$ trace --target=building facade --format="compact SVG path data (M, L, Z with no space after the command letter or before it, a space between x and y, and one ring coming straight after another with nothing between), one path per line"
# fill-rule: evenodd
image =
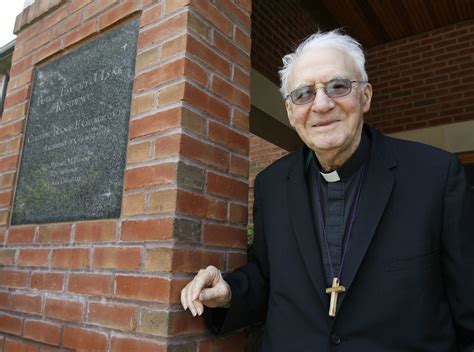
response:
M221 338L209 337L202 320L183 311L179 303L179 292L198 269L212 264L227 272L246 262L248 213L255 174L276 159L298 148L300 141L289 126L278 87L277 71L283 55L316 29L342 28L362 42L367 51L367 70L374 89L373 106L365 120L386 134L428 143L458 154L471 176L474 159L474 5L464 1L443 0L412 2L384 2L386 7L356 1L182 0L38 0L31 2L17 18L14 30L17 36L14 46L3 48L2 82L7 82L0 124L0 345L4 351L93 351L245 351L245 338L242 332ZM139 20L137 49L128 132L121 209L119 218L13 225L11 220L36 68L44 67L132 20Z

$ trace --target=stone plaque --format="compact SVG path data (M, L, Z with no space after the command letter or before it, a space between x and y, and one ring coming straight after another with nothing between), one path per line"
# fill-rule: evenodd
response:
M99 36L92 41L35 70L22 156L12 216L12 224L46 223L105 218L116 218L120 216L132 88L133 84L139 21L134 20Z

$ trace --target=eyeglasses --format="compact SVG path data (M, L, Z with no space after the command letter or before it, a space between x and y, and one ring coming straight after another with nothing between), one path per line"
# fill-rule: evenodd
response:
M324 83L323 89L326 95L330 98L336 98L343 97L350 94L352 90L352 85L355 83L367 83L363 81L348 80L348 79L336 78ZM317 88L314 86L307 85L309 86L303 86L293 90L290 94L285 97L286 99L290 98L293 103L297 105L303 105L311 102L315 99L317 92Z

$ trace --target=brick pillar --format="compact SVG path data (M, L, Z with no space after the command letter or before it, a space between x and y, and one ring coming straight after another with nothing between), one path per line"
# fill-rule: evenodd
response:
M251 0L139 0L133 1L37 0L18 16L15 28L17 36L4 112L0 124L0 240L3 245L0 253L0 345L8 352L23 348L56 350L145 351L244 351L244 341L241 334L219 339L210 338L200 317L195 319L179 305L179 292L198 269L211 264L228 271L245 262L249 152L248 117L250 106L250 22ZM133 17L140 18L140 27L121 215L119 219L21 226L8 226L34 67Z

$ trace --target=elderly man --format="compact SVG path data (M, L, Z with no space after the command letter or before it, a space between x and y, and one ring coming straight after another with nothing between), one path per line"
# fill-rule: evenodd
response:
M217 268L210 267L200 271L181 293L182 306L198 316L204 312L211 331L222 334L259 320L265 321L262 351L327 351L337 345L337 351L474 351L474 216L473 203L461 165L456 157L446 152L424 145L385 137L363 123L363 115L370 107L372 92L364 67L365 59L359 43L349 36L334 31L314 34L302 43L295 52L284 57L281 72L281 88L290 122L305 144L304 148L278 161L258 175L255 184L254 228L255 232L255 260L223 278Z

